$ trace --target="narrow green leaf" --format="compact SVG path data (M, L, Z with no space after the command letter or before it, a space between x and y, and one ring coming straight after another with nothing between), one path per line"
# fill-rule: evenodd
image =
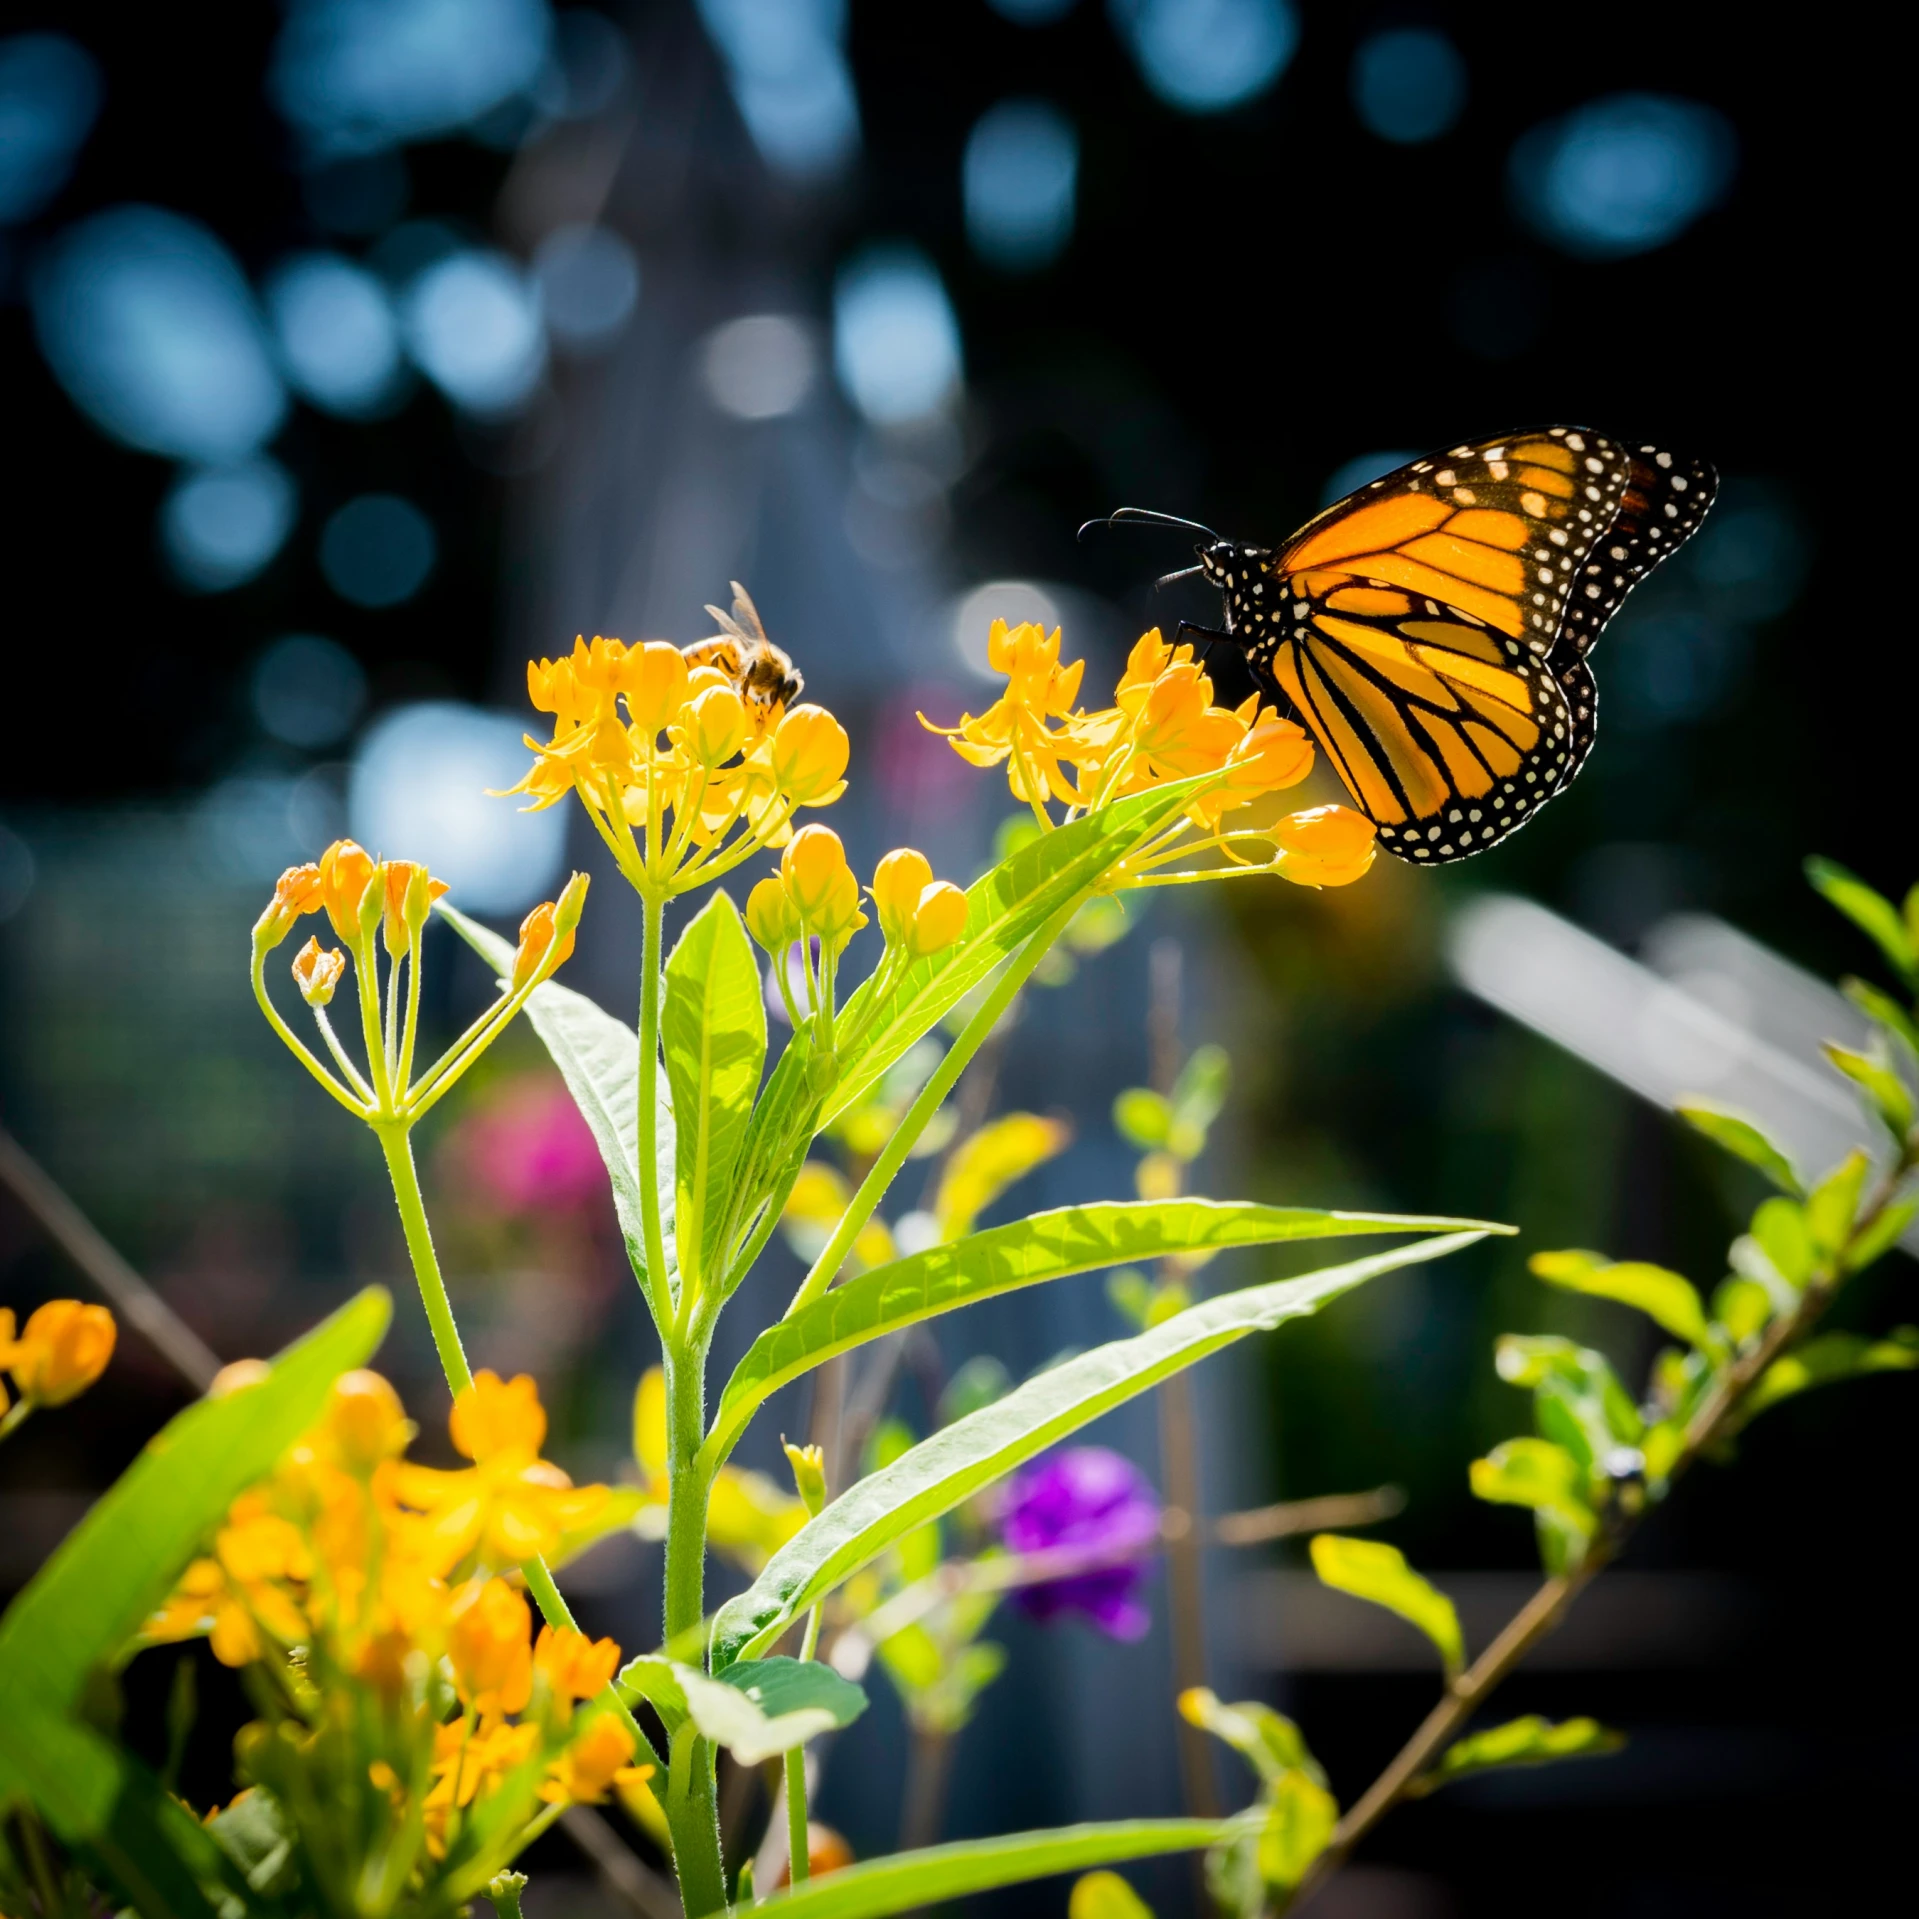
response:
M1309 1550L1315 1572L1322 1583L1397 1614L1427 1636L1437 1648L1449 1680L1464 1669L1465 1655L1463 1638L1454 1602L1409 1566L1402 1552L1388 1543L1322 1533L1311 1540Z
M1841 1254L1850 1236L1873 1162L1863 1150L1855 1150L1818 1184L1805 1203L1806 1225L1818 1256L1829 1260Z
M1712 1316L1733 1343L1738 1345L1755 1336L1771 1322L1774 1307L1771 1295L1764 1285L1750 1278L1732 1275L1714 1291L1711 1306Z
M1619 1750L1625 1743L1624 1736L1585 1716L1556 1724L1534 1714L1464 1737L1449 1748L1431 1771L1415 1779L1407 1789L1409 1797L1420 1797L1465 1776L1499 1768L1541 1765L1568 1758L1603 1755Z
M1877 1341L1855 1334L1839 1332L1822 1334L1776 1360L1761 1377L1746 1400L1744 1411L1747 1419L1807 1389L1877 1372L1911 1370L1919 1366L1919 1328L1904 1325L1885 1338Z
M1404 1231L1499 1230L1477 1222L1182 1199L1162 1202L1111 1202L1051 1210L886 1264L844 1283L760 1335L743 1357L722 1394L706 1449L715 1463L726 1456L756 1409L770 1394L836 1354L933 1316L1017 1289L1110 1265L1269 1243Z
M854 1484L774 1555L750 1589L720 1608L712 1628L716 1671L771 1644L794 1618L908 1532L945 1512L1096 1417L1237 1340L1309 1313L1382 1272L1444 1256L1486 1236L1482 1228L1416 1242L1349 1264L1208 1300L1133 1338L1104 1345L1043 1372L994 1404L939 1431L892 1465Z
M1643 1418L1604 1354L1559 1336L1501 1335L1495 1346L1495 1367L1501 1379L1520 1387L1536 1389L1555 1374L1591 1403L1604 1440L1595 1449L1602 1454L1610 1442L1636 1446L1643 1432Z
M1535 1254L1529 1262L1529 1271L1545 1282L1575 1292L1611 1299L1644 1312L1669 1333L1698 1348L1710 1347L1712 1337L1704 1307L1696 1288L1683 1276L1647 1262L1611 1262L1598 1254L1576 1250Z
M1873 1263L1901 1239L1919 1215L1919 1194L1914 1194L1887 1204L1873 1223L1849 1243L1842 1263L1847 1273L1860 1271Z
M1117 1873L1103 1869L1085 1874L1075 1882L1069 1895L1067 1919L1156 1919L1152 1910L1125 1879Z
M1781 1195L1764 1201L1755 1211L1749 1229L1777 1272L1795 1289L1803 1288L1817 1264L1818 1253L1804 1207Z
M390 1297L378 1287L366 1289L281 1355L264 1378L220 1398L198 1401L168 1423L66 1538L0 1620L0 1725L6 1724L16 1704L30 1697L56 1713L72 1709L93 1669L111 1662L159 1603L238 1493L268 1473L281 1455L318 1417L334 1378L370 1359L385 1332L391 1313Z
M281 1807L268 1789L258 1786L238 1797L206 1823L209 1832L237 1866L251 1890L276 1893L290 1891L298 1875L291 1871L296 1838Z
M1257 1841L1256 1858L1260 1880L1282 1895L1293 1891L1330 1840L1338 1822L1338 1805L1324 1784L1299 1771L1291 1771L1278 1780L1267 1803L1266 1816Z
M645 1281L644 1239L638 1178L638 1108L639 1052L636 1028L612 1017L587 997L550 980L533 990L524 1013L547 1049L593 1135L609 1175L619 1224L634 1271ZM656 1145L669 1280L675 1268L674 1219L666 1198L674 1192L677 1154L670 1093L663 1076L657 1080ZM435 910L504 980L510 973L515 951L511 943L441 901Z
M1788 1156L1748 1118L1699 1101L1682 1101L1674 1108L1680 1117L1708 1138L1752 1165L1789 1196L1799 1197L1804 1191L1802 1183Z
M1224 1703L1209 1688L1195 1687L1180 1693L1177 1704L1182 1717L1241 1753L1253 1767L1263 1785L1270 1788L1289 1770L1303 1770L1323 1784L1323 1776L1295 1722L1259 1701Z
M733 1195L734 1176L764 1065L767 1042L765 1006L752 946L737 908L725 891L717 890L683 932L667 962L661 1028L665 1064L677 1125L676 1174L678 1256L683 1270L702 1286L712 1283L711 1256L724 1254L714 1237L724 1230Z
M1516 1505L1548 1513L1584 1537L1596 1531L1596 1519L1585 1499L1585 1477L1572 1455L1564 1448L1541 1438L1521 1437L1502 1442L1485 1457L1472 1462L1468 1473L1473 1496L1488 1502Z
M877 1919L1007 1886L1127 1860L1204 1849L1238 1834L1244 1821L1169 1819L1090 1824L956 1843L883 1857L839 1870L763 1899L753 1911L770 1919Z
M1915 1061L1919 1061L1919 1025L1902 1005L1873 984L1849 975L1840 982L1841 991L1850 1002L1901 1042Z
M1919 991L1919 955L1913 935L1897 908L1860 878L1831 860L1815 857L1804 862L1808 880L1823 897L1871 938L1904 981Z
M1873 1109L1899 1142L1903 1143L1915 1122L1914 1098L1901 1078L1886 1061L1827 1041L1821 1048L1830 1062L1861 1089Z

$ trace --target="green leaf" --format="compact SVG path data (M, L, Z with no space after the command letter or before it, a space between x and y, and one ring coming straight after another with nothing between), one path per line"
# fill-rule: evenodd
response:
M1709 1348L1712 1338L1705 1310L1695 1286L1681 1275L1647 1262L1610 1262L1597 1253L1574 1251L1536 1253L1529 1262L1529 1271L1547 1283L1572 1291L1610 1299L1645 1312L1662 1328L1695 1347Z
M1803 1288L1817 1264L1818 1254L1804 1208L1786 1197L1775 1197L1765 1201L1754 1211L1750 1231L1780 1276L1796 1289Z
M1560 1378L1591 1406L1581 1408L1581 1417L1593 1423L1601 1436L1595 1444L1595 1456L1601 1456L1611 1443L1638 1445L1645 1422L1604 1354L1559 1336L1506 1335L1501 1336L1495 1347L1495 1367L1501 1379L1521 1387L1538 1389L1550 1378Z
M645 1284L644 1238L638 1177L638 1102L639 1050L636 1029L610 1016L588 997L550 981L533 990L524 1012L558 1068L597 1145L609 1175L618 1219L632 1267ZM670 1284L676 1264L672 1210L664 1202L675 1186L676 1145L670 1096L664 1078L658 1081L656 1148ZM510 943L441 901L435 909L503 980L510 975L515 950Z
M1420 1797L1467 1775L1499 1768L1541 1765L1568 1758L1603 1755L1620 1749L1625 1743L1624 1736L1585 1716L1554 1724L1537 1715L1529 1715L1462 1738L1445 1752L1437 1766L1408 1785L1408 1796Z
M1265 1787L1272 1787L1286 1772L1299 1769L1323 1783L1323 1775L1294 1722L1263 1703L1254 1701L1225 1704L1209 1688L1195 1687L1179 1694L1178 1710L1187 1721L1218 1738L1248 1759Z
M1919 992L1919 950L1915 949L1914 936L1895 905L1851 872L1828 859L1813 857L1804 862L1808 880L1823 897L1872 939L1898 974L1914 990Z
M251 1891L271 1893L289 1892L298 1880L294 1865L295 1837L277 1800L263 1787L244 1792L206 1823L218 1845L235 1862Z
M1899 1142L1903 1143L1914 1124L1915 1110L1912 1094L1895 1070L1884 1060L1826 1041L1821 1049L1832 1064L1862 1090L1873 1109Z
M953 1148L943 1170L934 1207L943 1238L955 1241L970 1232L978 1216L1016 1182L1064 1150L1071 1139L1071 1127L1061 1120L1025 1112L1009 1112L989 1122Z
M1203 1849L1238 1834L1244 1821L1168 1819L1089 1824L962 1842L882 1857L848 1867L771 1895L752 1910L768 1919L877 1919L1011 1885L1132 1859Z
M1747 1398L1743 1411L1747 1419L1804 1390L1876 1372L1911 1370L1919 1366L1919 1328L1904 1325L1884 1339L1875 1341L1853 1333L1824 1333L1775 1361L1761 1377Z
M1427 1636L1437 1648L1449 1679L1464 1669L1465 1657L1463 1638L1454 1602L1411 1568L1401 1551L1387 1543L1322 1533L1311 1540L1309 1550L1315 1572L1322 1583L1397 1614Z
M1696 1100L1679 1102L1675 1108L1679 1116L1708 1138L1756 1168L1784 1192L1798 1198L1803 1192L1803 1185L1788 1156L1750 1120L1735 1113Z
M1901 1042L1915 1060L1919 1060L1919 1025L1902 1005L1873 984L1849 975L1840 982L1842 994L1856 1007Z
M282 1354L263 1378L222 1397L198 1401L170 1421L66 1538L0 1620L0 1725L6 1725L16 1704L30 1698L56 1714L74 1709L92 1671L113 1661L156 1607L237 1495L265 1475L320 1414L333 1380L372 1357L392 1312L388 1294L369 1287Z
M838 1076L825 1106L828 1119L854 1102L905 1050L986 979L1059 909L1094 885L1105 872L1173 819L1204 777L1172 783L1109 805L1020 847L968 888L969 913L966 931L955 945L912 965L886 995L866 1036L838 1060ZM851 996L839 1019L843 1030L854 1031L866 1019L871 996L871 981Z
M1204 1301L1147 1332L1075 1357L1030 1379L1002 1400L939 1431L892 1465L854 1484L772 1557L751 1588L719 1609L712 1628L716 1670L771 1644L792 1620L913 1528L939 1516L1101 1414L1239 1339L1309 1313L1382 1272L1444 1256L1484 1238L1486 1228L1421 1241L1341 1266Z
M743 1765L753 1765L802 1745L819 1734L851 1723L867 1706L865 1692L821 1663L780 1658L739 1662L734 1670L717 1679L658 1653L631 1660L616 1682L629 1699L644 1698L656 1708L671 1735L690 1718L703 1738L729 1749Z
M732 1203L735 1171L764 1066L767 1042L765 1006L752 946L737 908L726 892L717 890L683 932L667 962L661 1028L665 1064L677 1126L676 1175L678 1256L682 1267L702 1289L715 1279L708 1267L727 1250L719 1242Z
M1714 1292L1711 1309L1713 1317L1734 1344L1741 1344L1757 1335L1770 1323L1774 1310L1772 1296L1764 1285L1750 1278L1736 1276L1727 1278Z
M1211 1043L1195 1049L1179 1073L1171 1099L1177 1126L1197 1135L1197 1148L1203 1148L1206 1135L1224 1106L1231 1083L1231 1059L1223 1047ZM1196 1153L1180 1156L1196 1157Z
M1872 1162L1864 1150L1856 1150L1820 1182L1805 1203L1805 1222L1817 1255L1828 1261L1841 1255L1850 1236Z
M1857 1272L1872 1264L1902 1238L1919 1213L1919 1193L1887 1204L1872 1224L1859 1233L1846 1250L1843 1262L1846 1273Z
M1165 1146L1173 1121L1173 1110L1170 1102L1160 1093L1144 1087L1134 1087L1123 1091L1114 1101L1113 1116L1115 1127L1129 1144L1143 1151L1153 1150Z
M1068 1901L1068 1919L1154 1919L1154 1914L1126 1880L1117 1873L1102 1869L1084 1875L1073 1884Z
M771 1718L802 1710L827 1712L835 1729L851 1725L866 1709L868 1702L864 1690L821 1661L778 1657L736 1662L723 1676L723 1682L743 1694Z
M1590 1538L1598 1524L1586 1500L1585 1477L1573 1456L1564 1448L1541 1438L1521 1437L1502 1442L1485 1457L1472 1462L1468 1473L1473 1496L1488 1502L1516 1505L1551 1514L1574 1532Z
M1260 1878L1269 1887L1281 1893L1291 1893L1330 1840L1338 1822L1338 1804L1325 1786L1299 1770L1286 1773L1272 1790L1256 1845L1256 1860Z
M888 1263L842 1284L758 1336L724 1388L705 1450L715 1465L726 1456L759 1405L774 1392L835 1355L930 1317L1030 1285L1119 1263L1240 1246L1388 1232L1450 1229L1497 1230L1474 1222L1183 1199L1171 1201L1109 1202L1047 1211Z

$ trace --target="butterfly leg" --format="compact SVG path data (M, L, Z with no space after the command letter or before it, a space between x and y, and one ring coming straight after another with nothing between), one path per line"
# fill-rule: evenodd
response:
M1174 639L1175 646L1185 643L1189 635L1203 642L1202 661L1214 646L1223 643L1238 647L1242 644L1234 634L1226 630L1208 628L1191 621L1183 619L1177 623Z

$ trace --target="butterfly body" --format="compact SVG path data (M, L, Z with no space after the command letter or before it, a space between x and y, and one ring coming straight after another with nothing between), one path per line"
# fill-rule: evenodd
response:
M1711 468L1652 447L1633 449L1582 428L1555 425L1454 448L1412 463L1337 502L1277 549L1214 539L1198 548L1198 571L1223 594L1224 629L1210 637L1240 647L1260 688L1309 728L1359 806L1374 820L1386 850L1417 864L1445 863L1485 850L1519 827L1576 775L1593 741L1598 696L1585 657L1630 589L1698 528L1717 485Z

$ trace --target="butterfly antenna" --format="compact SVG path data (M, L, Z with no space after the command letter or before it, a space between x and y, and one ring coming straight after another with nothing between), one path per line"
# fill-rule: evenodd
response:
M1221 538L1213 529L1197 521L1148 509L1123 507L1110 514L1090 520L1079 528L1078 538L1083 539L1088 531L1095 526L1144 525L1159 526L1198 533L1215 542Z

